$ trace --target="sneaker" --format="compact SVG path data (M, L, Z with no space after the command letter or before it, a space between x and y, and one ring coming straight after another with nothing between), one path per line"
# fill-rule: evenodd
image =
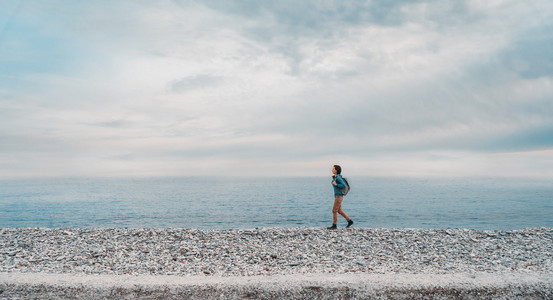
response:
M346 227L347 228L351 227L354 223L351 219L348 221L348 223Z
M332 224L332 226L328 227L327 228L327 229L332 230L333 230L337 229L337 225L336 224Z

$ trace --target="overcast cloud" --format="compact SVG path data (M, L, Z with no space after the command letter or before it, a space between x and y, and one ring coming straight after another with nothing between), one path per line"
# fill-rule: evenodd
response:
M327 175L333 163L342 164L345 173L356 175L402 176L520 176L553 177L553 1L220 1L0 1L0 178L43 176L118 176L207 175Z

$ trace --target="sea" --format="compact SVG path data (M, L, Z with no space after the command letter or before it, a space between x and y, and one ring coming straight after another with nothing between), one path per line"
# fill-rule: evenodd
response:
M279 227L326 227L332 224L333 191L330 177L254 178L230 177L94 178L17 179L0 181L0 227L89 228L157 228L240 229ZM487 178L408 178L346 177L350 181L351 191L343 200L342 208L354 222L356 227L371 228L460 228L488 230L514 230L532 227L553 227L553 181L541 179ZM338 227L346 226L346 220L339 216Z

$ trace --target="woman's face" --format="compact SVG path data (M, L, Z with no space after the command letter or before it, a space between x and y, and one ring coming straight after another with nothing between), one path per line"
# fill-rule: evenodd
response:
M335 168L333 166L332 173L335 175L337 175L337 172Z

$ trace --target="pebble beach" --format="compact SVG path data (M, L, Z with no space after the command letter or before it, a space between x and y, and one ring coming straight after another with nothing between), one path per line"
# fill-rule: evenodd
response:
M389 289L395 278L418 284L417 288L410 287L411 296L440 296L463 295L470 298L478 282L486 282L485 278L504 278L498 281L513 283L498 289L497 282L480 287L480 292L488 291L492 297L523 296L521 290L529 297L553 297L553 228L535 228L507 231L494 231L459 229L400 229L342 228L332 231L322 228L267 228L230 230L97 228L91 229L1 228L0 236L0 298L31 298L35 295L50 295L51 291L81 293L79 298L93 298L102 294L96 286L96 293L89 294L86 281L70 283L66 280L61 283L55 278L86 278L107 279L101 290L112 295L115 290L119 291L119 298L132 298L140 284L166 278L163 282L179 281L170 288L162 283L149 288L163 293L152 292L137 296L154 299L185 295L190 298L216 297L241 298L304 297L306 292L314 298L327 298L327 289L338 289L354 298L370 296L410 295L406 293L392 294ZM121 285L114 285L115 278L140 281L126 288ZM274 290L281 282L296 282L296 287L291 283ZM182 289L183 286L196 286L204 284L203 288ZM465 282L452 293L451 285ZM379 286L378 278L390 278ZM315 280L320 288L309 288ZM433 285L440 280L444 282L439 288ZM371 281L375 283L372 287L367 285ZM52 297L64 297L54 293ZM58 288L65 283L67 288Z

